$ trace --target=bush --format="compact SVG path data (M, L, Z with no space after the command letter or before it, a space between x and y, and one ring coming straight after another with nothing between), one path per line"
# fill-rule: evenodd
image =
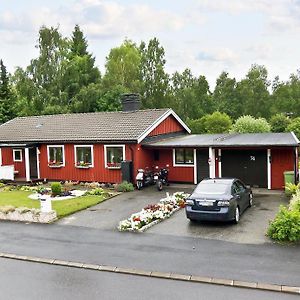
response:
M62 186L60 182L53 182L51 185L51 191L53 196L57 196L61 194L62 190Z
M243 133L258 133L269 132L271 131L271 127L268 122L264 118L260 118L256 119L249 115L245 115L247 116L242 116L236 120L236 121L232 127L232 132Z
M293 242L300 241L300 211L294 210L290 210L282 205L279 211L274 220L270 224L267 233L269 237L275 240L282 241L291 241Z
M271 117L270 122L272 132L286 132L287 128L291 121L290 120L290 119L283 114L281 113L282 114L277 114Z
M95 188L91 190L86 193L86 195L99 195L99 196L104 194L104 190L101 188Z
M298 138L299 140L300 138L300 117L296 117L298 118L293 119L287 129L289 131L293 131L296 135Z
M285 193L287 196L291 196L295 194L296 194L296 192L300 190L300 183L297 184L297 185L293 183L287 182L285 186Z
M116 186L116 190L119 192L130 192L134 190L134 187L132 183L128 183L127 181L123 181L123 182L119 184Z
M290 201L289 208L291 210L296 210L300 212L300 190L297 190L295 194L294 193Z

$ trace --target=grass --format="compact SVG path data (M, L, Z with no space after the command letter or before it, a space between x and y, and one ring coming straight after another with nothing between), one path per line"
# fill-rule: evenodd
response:
M57 217L60 218L64 217L73 213L95 205L100 203L106 199L106 198L102 196L97 196L89 195L87 196L83 196L72 199L56 201L52 201L52 207L57 213ZM11 205L17 207L40 208L40 202L37 200L33 200L27 197L33 192L19 191L4 191L0 193L0 206Z

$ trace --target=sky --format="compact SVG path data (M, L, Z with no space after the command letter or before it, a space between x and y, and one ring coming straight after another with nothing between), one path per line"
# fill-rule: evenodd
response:
M281 80L288 80L290 74L295 73L300 66L300 0L172 0L53 0L49 1L33 0L0 0L0 57L11 73L18 66L25 68L32 59L38 56L38 51L35 47L38 37L38 31L41 26L59 26L61 34L70 37L75 24L79 24L89 42L89 50L96 58L96 63L103 73L105 69L105 60L111 48L119 46L127 38L137 43L157 37L164 48L166 53L166 70L170 73L177 71L181 72L186 68L190 68L195 76L205 75L212 89L215 85L215 81L222 71L227 71L230 76L239 80L243 78L253 63L267 66L270 81L278 75Z

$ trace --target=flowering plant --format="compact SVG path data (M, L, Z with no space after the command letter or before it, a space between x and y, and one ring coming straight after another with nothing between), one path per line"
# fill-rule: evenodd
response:
M173 213L183 207L186 199L188 195L182 192L177 192L179 193L174 193L171 197L167 192L167 198L161 199L159 203L154 204L150 204L145 207L139 212L133 214L127 219L120 222L118 228L121 231L143 231L153 225L160 221L170 217Z

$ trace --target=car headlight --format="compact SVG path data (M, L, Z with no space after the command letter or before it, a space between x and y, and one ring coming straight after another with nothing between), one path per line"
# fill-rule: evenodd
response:
M186 199L185 204L188 205L194 205L194 200L190 199Z
M221 200L217 202L217 206L230 206L230 201L228 200Z

